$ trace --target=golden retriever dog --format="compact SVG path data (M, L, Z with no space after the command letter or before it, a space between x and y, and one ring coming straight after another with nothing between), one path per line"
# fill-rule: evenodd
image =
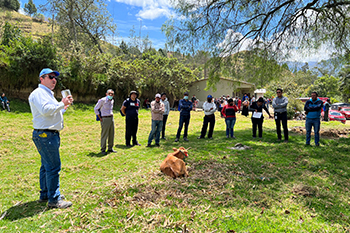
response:
M162 162L160 166L160 170L165 174L175 179L176 178L182 176L188 177L188 173L185 165L184 158L188 156L188 152L189 148L187 150L183 147L178 148L180 149L174 148L173 147L174 152L167 155L166 159Z

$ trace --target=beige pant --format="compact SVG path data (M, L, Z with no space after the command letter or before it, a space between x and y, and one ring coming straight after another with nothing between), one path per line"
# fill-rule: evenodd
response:
M107 118L102 118L101 127L101 150L102 152L106 151L106 144L108 138L108 150L112 150L113 149L114 141L114 121L113 117L109 117Z

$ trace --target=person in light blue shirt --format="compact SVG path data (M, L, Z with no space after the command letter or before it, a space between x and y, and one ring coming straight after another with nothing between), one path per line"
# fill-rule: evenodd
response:
M33 117L33 125L34 129L32 139L41 157L41 164L39 180L40 180L40 198L37 202L48 202L48 207L53 208L67 208L73 204L68 201L64 201L64 196L60 194L59 187L59 173L61 169L61 163L59 151L60 143L60 132L63 128L63 114L73 101L72 96L70 95L64 98L59 102L55 99L53 90L56 85L59 72L46 68L40 72L39 78L40 82L39 87L34 90L30 95L28 99Z

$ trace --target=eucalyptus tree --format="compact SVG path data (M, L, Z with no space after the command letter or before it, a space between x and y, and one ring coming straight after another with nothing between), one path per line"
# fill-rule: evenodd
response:
M350 1L346 0L268 0L264 1L258 0L173 0L174 7L179 16L166 22L163 28L168 38L168 43L189 51L194 47L198 49L211 47L212 56L217 58L212 70L220 72L223 64L228 66L232 65L230 56L242 50L263 49L265 52L264 56L273 57L280 61L291 49L299 51L304 48L316 49L326 44L328 49L334 49L340 52L349 51L350 28L348 24L350 17Z
M37 9L35 4L34 4L32 0L29 0L28 3L25 4L24 9L25 13L29 15L29 16L33 16L32 15L37 13Z
M60 34L65 42L65 44L73 41L74 44L82 42L87 45L91 44L97 46L100 53L104 53L101 47L101 40L106 39L105 36L114 32L116 27L107 10L106 5L104 0L48 0L47 4L41 7L42 9L52 13L59 25L62 32Z

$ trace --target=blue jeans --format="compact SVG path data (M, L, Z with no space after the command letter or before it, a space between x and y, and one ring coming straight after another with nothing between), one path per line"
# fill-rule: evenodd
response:
M229 136L230 133L231 137L235 136L234 135L233 129L236 121L236 118L225 118L226 128L226 136Z
M185 138L187 138L188 132L188 127L190 119L190 115L184 115L186 116L180 115L178 131L177 132L176 138L180 138L180 135L182 130L183 124L185 124L184 137Z
M40 131L34 130L32 138L35 145L38 151L41 156L40 181L40 199L46 200L48 199L49 203L55 203L60 199L59 182L59 173L61 169L61 164L59 152L60 142L60 137L58 132Z
M162 130L163 124L163 120L152 120L152 126L151 131L149 135L148 142L148 144L151 144L152 141L155 136L155 143L158 144L159 144L160 138L160 133Z
M312 126L314 127L315 141L315 145L319 145L319 138L320 122L320 118L308 118L306 119L306 123L305 125L307 133L306 134L306 144L308 145L310 144L311 136L311 132Z

